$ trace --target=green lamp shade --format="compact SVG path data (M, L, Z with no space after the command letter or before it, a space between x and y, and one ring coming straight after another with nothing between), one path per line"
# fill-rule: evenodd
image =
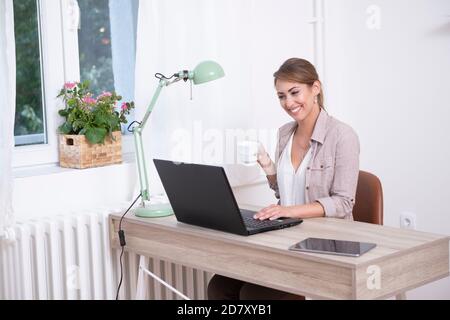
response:
M213 61L209 60L208 61L204 61L198 64L193 71L194 72L193 79L194 84L200 84L218 79L225 76L224 71L222 67L217 63Z

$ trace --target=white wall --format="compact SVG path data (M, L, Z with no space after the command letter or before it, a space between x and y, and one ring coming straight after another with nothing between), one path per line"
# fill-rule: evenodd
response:
M331 113L352 125L358 133L361 141L361 168L372 171L381 178L385 191L385 224L398 226L399 214L404 211L411 211L417 214L417 227L421 230L450 234L450 212L444 201L450 197L450 189L446 188L450 174L448 163L450 159L450 130L446 120L450 118L450 2L445 0L385 1L357 1L345 0L338 3L328 0L326 15L326 39L327 105ZM380 29L370 30L365 24L371 15L366 13L366 9L375 3L380 10Z
M351 124L359 134L361 145L361 168L372 172L380 177L384 190L384 220L386 225L399 227L399 217L402 212L414 212L417 217L416 225L418 230L450 235L450 210L446 200L450 198L449 180L450 176L450 127L448 123L450 116L450 2L446 0L414 0L376 1L342 0L338 1L326 1L325 67L326 73L326 103L331 114ZM448 277L435 284L413 291L411 298L450 298L450 281Z
M450 128L448 124L450 114L450 0L392 0L378 1L348 0L332 1L325 1L325 76L325 105L330 114L351 125L359 135L361 146L361 169L372 172L380 178L384 189L384 225L399 227L399 217L402 212L412 212L417 216L416 226L417 230L450 235L450 210L446 200L450 199L450 165ZM425 299L450 299L450 277L407 293L410 298ZM238 197L244 202L266 204L274 198L263 186L237 189ZM253 195L263 192L264 197L259 199ZM267 112L266 117L269 121L271 113Z

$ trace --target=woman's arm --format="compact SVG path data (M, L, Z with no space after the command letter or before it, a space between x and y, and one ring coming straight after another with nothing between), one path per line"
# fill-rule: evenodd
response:
M265 173L269 183L270 188L274 190L275 192L275 197L279 199L280 198L279 193L278 186L277 182L276 167L275 163L273 162L261 143L259 143L258 146L257 162L261 167Z
M333 182L329 192L329 196L316 199L312 199L314 202L303 205L285 207L274 204L259 211L255 216L256 219L275 219L281 217L293 217L300 218L321 217L325 216L330 217L343 218L351 214L353 209L359 171L359 140L356 134L351 128L346 126L340 131L336 149L334 175Z
M296 218L308 218L321 217L325 216L325 211L321 204L317 202L308 204L293 206L270 205L270 206L263 209L253 216L255 217L253 218L263 220L268 219L272 220L277 219L281 217Z
M329 196L316 199L311 199L320 203L324 207L326 217L344 218L352 214L352 210L355 202L355 197L359 173L359 159L360 147L358 137L351 127L345 126L340 128L338 135L339 135L336 147L334 171L333 181L329 192Z

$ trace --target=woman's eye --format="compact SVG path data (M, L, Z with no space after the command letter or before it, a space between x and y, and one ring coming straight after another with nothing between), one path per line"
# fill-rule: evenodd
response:
M295 95L296 95L300 92L298 91L294 91L290 94Z
M282 100L284 97L285 96L278 96L279 100Z

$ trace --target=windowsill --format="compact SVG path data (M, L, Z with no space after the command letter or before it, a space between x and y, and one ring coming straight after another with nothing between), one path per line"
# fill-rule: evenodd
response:
M112 166L122 166L127 165L134 164L135 160L135 156L134 152L130 152L122 154L122 163L118 164L114 164L106 166L89 168L83 169L78 169L66 168L60 167L58 163L53 163L41 165L20 167L13 169L13 179L39 176L57 174L67 173L71 173L77 171L89 172L106 170Z
M15 146L13 154L13 171L15 176L17 171L17 177L38 175L62 172L64 168L59 168L58 163L58 154L57 135L50 137L54 140L53 143L19 146ZM132 134L122 134L122 152L124 160L128 154L134 154L135 150L134 143L134 138Z

